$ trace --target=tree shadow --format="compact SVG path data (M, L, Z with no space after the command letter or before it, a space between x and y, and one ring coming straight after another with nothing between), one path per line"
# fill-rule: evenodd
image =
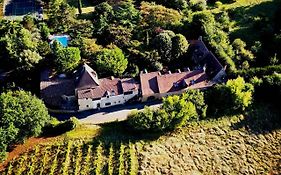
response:
M124 121L122 122L115 122L101 125L101 131L98 136L93 139L93 144L96 143L102 142L103 144L108 146L109 145L113 143L116 145L118 145L122 143L130 143L128 142L134 143L140 141L151 141L156 140L161 136L167 134L169 134L169 132L160 132L140 131L133 131L127 123L128 122Z
M232 129L246 128L247 131L254 134L264 134L269 133L275 130L281 129L281 120L280 109L276 109L276 108L270 105L262 103L258 104L254 104L245 115L244 119L237 123L233 124Z
M257 40L259 40L259 36L261 35L262 30L256 30L266 27L268 22L273 16L278 7L279 2L277 1L279 0L274 0L272 1L262 2L262 3L252 6L245 6L239 7L229 10L229 14L230 18L236 22L236 27L237 29L230 33L230 37L231 39L240 38L248 43L251 43ZM267 18L265 22L260 21L263 17ZM259 21L261 25L260 27L259 25Z

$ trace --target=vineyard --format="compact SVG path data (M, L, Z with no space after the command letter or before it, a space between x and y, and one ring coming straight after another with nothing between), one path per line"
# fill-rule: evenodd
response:
M280 115L276 114L268 108L263 107L253 113L249 113L247 117L242 115L234 116L228 116L217 119L213 119L190 123L190 125L171 133L167 133L160 135L151 132L145 135L140 133L136 134L128 132L122 124L118 123L106 125L99 128L95 127L91 128L83 126L61 136L57 139L42 143L27 151L10 161L0 175L85 175L92 174L97 175L101 174L110 175L132 175L141 174L145 175L166 174L174 175L183 174L264 174L278 175L281 174L281 149L280 138L281 138L280 121L278 126L273 124L278 123Z
M114 174L123 175L127 174L134 175L138 173L138 161L136 153L136 144L128 143L110 144L106 145L102 142L91 143L79 140L71 141L71 140L61 144L51 145L38 145L32 150L23 154L9 163L5 171L0 173L0 174L11 175L20 175L24 174L29 175L46 175L44 174L53 175L79 175L77 174L85 175L92 174L99 175L103 174L114 175Z

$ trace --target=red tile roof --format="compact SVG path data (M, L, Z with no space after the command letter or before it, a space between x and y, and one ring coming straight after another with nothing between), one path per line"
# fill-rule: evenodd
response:
M63 101L62 96L64 95L69 96L73 96L75 95L74 88L74 80L72 79L54 79L56 80L42 81L40 83L40 93L41 97L45 102L47 104L54 107L59 107L62 105Z
M99 85L99 83L100 83L98 79L97 74L93 69L86 64L85 63L80 71L82 72L79 72L78 79L76 83L76 87L77 89L81 89L90 88L90 87Z
M141 73L140 78L141 76L141 86L142 94L147 96L152 95L156 93L168 93L172 92L179 91L186 88L186 87L193 88L203 88L207 86L209 84L207 80L208 80L208 76L206 74L203 70L195 70L193 71L184 72L178 73L164 74L162 75L158 72L145 73Z
M133 78L124 78L126 79L121 79L121 81L123 92L126 92L139 89L140 88L140 84Z
M120 79L116 78L112 80L111 78L102 78L104 79L99 79L100 84L98 86L93 84L90 88L80 89L77 90L78 99L86 98L90 98L94 99L104 97L108 94L106 93L108 93L112 95L119 95L123 93L122 91L122 87Z
M193 70L195 71L184 72L178 73L166 74L159 76L157 76L157 80L160 94L161 93L164 93L178 91L185 88L183 82L184 81L189 83L189 82L193 80L196 82L197 79L203 76L204 78L203 82L204 81L207 80L207 76L204 76L205 74L203 70Z
M140 77L140 81L141 85L142 95L151 95L157 93L159 93L159 90L157 80L157 76L159 72L142 73L141 71Z

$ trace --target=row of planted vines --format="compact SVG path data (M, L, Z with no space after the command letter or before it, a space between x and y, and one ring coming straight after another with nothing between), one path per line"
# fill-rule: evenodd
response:
M45 145L41 145L37 146L32 150L23 154L11 161L3 172L0 172L1 175L20 175L24 174L33 175L46 175L44 174L53 175L86 175L91 174L98 175L102 175L106 174L111 175L136 175L138 171L138 162L136 150L136 145L132 143L111 143L106 145L102 142L91 143L80 141L69 141L63 144Z

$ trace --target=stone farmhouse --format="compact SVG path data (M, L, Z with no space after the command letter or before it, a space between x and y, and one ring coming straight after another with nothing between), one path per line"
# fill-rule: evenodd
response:
M86 64L76 71L71 78L60 77L58 76L50 77L50 71L46 70L41 73L41 81L40 83L41 97L46 104L50 109L71 110L83 111L86 110L104 108L127 103L131 101L140 101L144 102L148 100L156 99L160 99L169 95L180 94L189 89L205 89L223 81L226 75L224 68L212 53L207 48L201 39L197 40L190 40L190 48L192 52L192 59L196 66L194 70L186 69L182 71L178 69L177 71L173 73L169 71L165 73L161 73L160 71L152 72L142 71L139 76L139 81L133 78L126 78L122 79L113 77L113 76L105 78L98 78L98 74L90 67Z

